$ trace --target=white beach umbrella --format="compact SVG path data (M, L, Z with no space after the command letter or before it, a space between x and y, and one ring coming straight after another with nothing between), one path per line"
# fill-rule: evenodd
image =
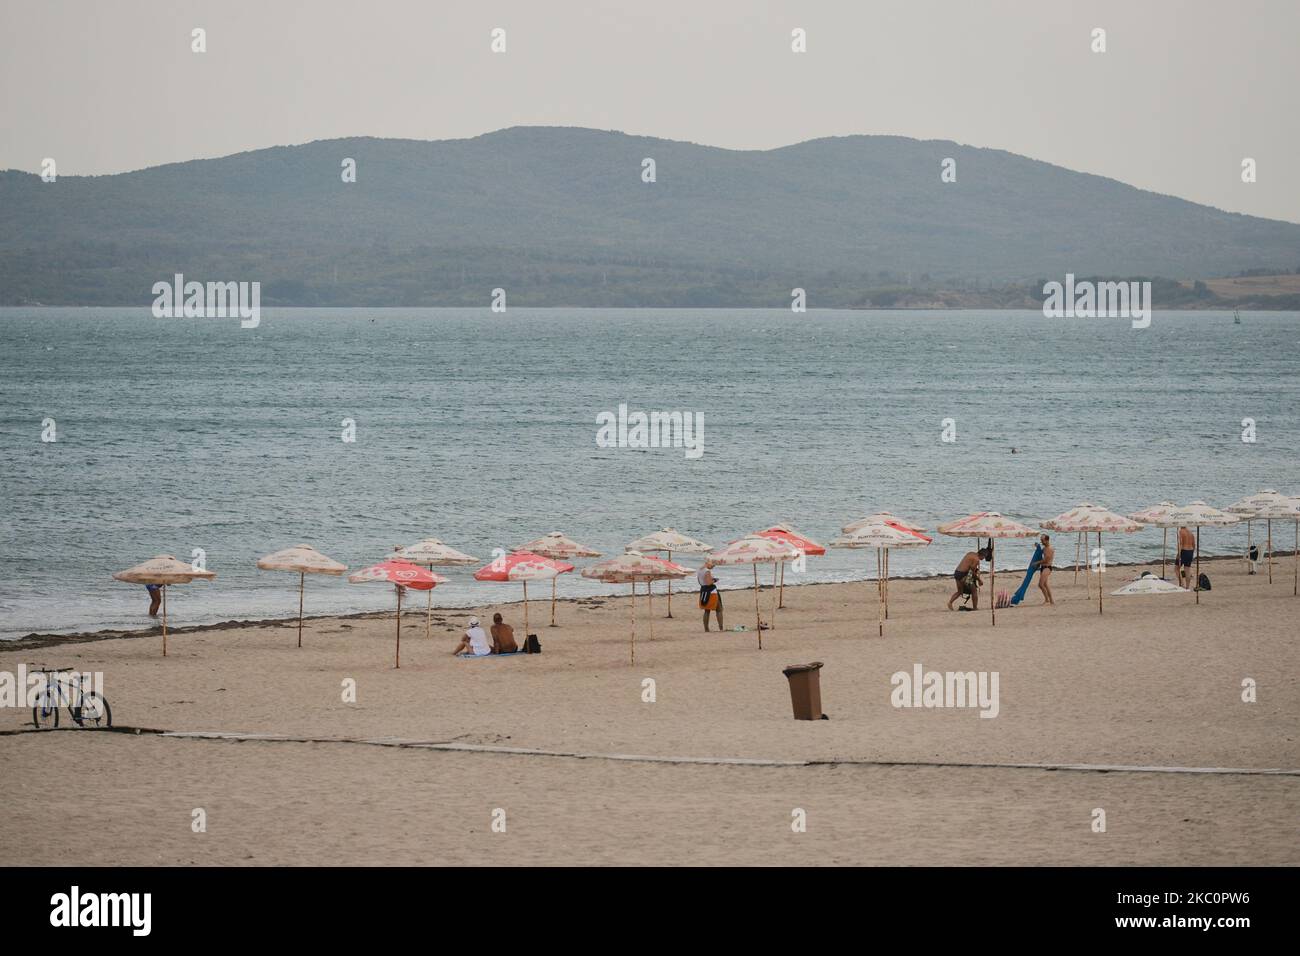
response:
M877 552L878 609L878 635L883 636L884 623L887 617L887 587L886 583L887 553L891 548L927 546L931 541L930 537L891 521L881 520L875 523L855 522L856 530L831 541L830 548L864 549L875 548Z
M801 559L810 556L825 556L826 548L809 538L800 534L787 524L778 524L750 533L754 535L767 538L790 545L798 551ZM783 597L785 560L773 565L773 586L777 588L777 569L779 564L780 576L776 609L784 608ZM775 615L772 624L775 625Z
M689 569L657 557L643 555L637 552L629 552L607 559L585 568L580 572L582 576L608 583L620 584L624 583L632 585L630 647L630 663L635 663L635 639L636 629L635 608L636 598L635 585L639 582L649 583L658 580L668 580L684 578L692 573ZM650 624L650 638L654 634Z
M1201 526L1222 527L1238 523L1241 519L1240 517L1212 507L1202 501L1195 501L1188 505L1177 508L1170 512L1166 519L1181 527L1193 525L1196 529L1196 575L1197 585L1194 589L1196 601L1199 605L1199 589L1200 532Z
M1168 515L1179 507L1176 503L1169 501L1164 501L1140 510L1129 515L1130 518L1143 524L1163 529L1162 552L1162 567L1161 578L1165 576L1167 569L1167 540L1168 528L1177 526L1168 521Z
M434 537L430 537L421 540L410 546L396 548L392 557L424 567L465 565L476 563L479 559L460 552ZM426 638L431 637L432 587L428 591L426 606Z
M882 521L899 526L911 531L922 533L929 531L926 527L911 522L888 512L878 512L845 525L841 529L841 534L850 535L861 528L869 525L878 524Z
M530 552L553 560L568 561L578 558L601 556L601 552L577 542L558 531L556 531L518 546L515 550ZM551 627L556 627L556 578L552 576Z
M265 556L257 561L257 567L262 570L285 571L300 573L300 592L298 634L298 648L302 646L305 574L310 573L337 576L347 570L347 566L326 556L308 544L300 544Z
M625 546L625 552L635 552L643 554L657 552L665 552L668 562L672 561L673 552L686 553L704 553L712 550L712 546L678 532L672 528L664 528L659 531L646 535L631 542ZM668 578L667 587L667 618L672 618L671 608L672 580Z
M1114 596L1148 595L1178 593L1185 593L1186 589L1149 573L1146 574L1112 592Z
M1132 533L1140 530L1146 525L1133 519L1125 517L1090 503L1083 503L1056 517L1042 523L1041 528L1067 533L1074 532L1086 534L1096 533L1099 553L1102 547L1102 533ZM1099 614L1103 612L1103 600L1104 588L1101 581L1101 567L1099 564L1098 579ZM1089 562L1089 573L1091 573L1091 562Z
M798 550L785 542L755 535L750 535L731 542L709 553L709 560L718 565L739 565L748 564L753 567L754 581L754 598L758 639L758 648L762 650L762 625L759 605L757 565L761 563L771 563L796 559L799 555Z
M1266 520L1267 536L1268 575L1270 585L1273 581L1273 549L1271 537L1271 524L1273 519L1290 520L1293 513L1293 508L1288 498L1271 489L1265 489L1226 507L1225 511L1247 521L1248 529L1248 549L1249 547L1250 522L1254 520Z
M145 585L153 584L162 587L162 619L163 657L167 656L167 608L166 599L167 587L173 584L189 583L195 580L210 580L216 577L215 573L204 569L197 569L191 564L180 561L173 556L164 554L156 556L129 569L113 574L113 578L124 582Z
M1002 515L996 512L978 512L937 527L938 532L945 535L957 537L989 537L991 578L990 585L990 598L991 624L996 625L996 575L995 554L993 542L994 538L1022 538L1038 536L1039 532Z

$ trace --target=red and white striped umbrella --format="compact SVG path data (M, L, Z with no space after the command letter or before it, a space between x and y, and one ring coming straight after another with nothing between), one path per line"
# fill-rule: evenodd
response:
M528 599L527 586L529 581L553 579L560 574L575 571L574 565L544 557L529 551L518 550L507 554L503 553L474 574L475 580L495 582L520 582L523 586L524 601L525 637L528 637Z
M392 583L395 587L397 599L395 667L400 669L401 606L404 589L408 587L417 590L430 590L438 584L445 583L447 579L427 569L406 561L391 559L359 570L348 576L349 583Z

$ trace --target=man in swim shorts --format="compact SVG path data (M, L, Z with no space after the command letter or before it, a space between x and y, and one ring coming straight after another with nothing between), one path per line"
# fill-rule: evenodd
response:
M970 596L972 610L978 610L979 587L982 583L979 572L980 560L991 560L992 554L991 548L987 547L976 551L967 552L959 563L954 572L956 590L947 603L947 609L952 610L953 603L965 594Z
M1178 558L1177 565L1179 585L1188 588L1192 586L1192 569L1195 558L1196 541L1193 533L1188 527L1178 527Z

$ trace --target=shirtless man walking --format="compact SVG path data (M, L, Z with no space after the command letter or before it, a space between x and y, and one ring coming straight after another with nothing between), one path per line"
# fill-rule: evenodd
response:
M956 590L947 603L947 609L952 611L953 603L965 594L971 595L972 610L978 610L979 587L982 583L979 572L980 560L991 560L992 548L986 547L976 551L967 552L954 571L954 578L956 582ZM973 579L968 583L968 574Z
M1195 536L1191 530L1185 526L1178 529L1178 559L1177 564L1179 585L1190 589L1192 583L1193 565L1196 554L1196 541Z

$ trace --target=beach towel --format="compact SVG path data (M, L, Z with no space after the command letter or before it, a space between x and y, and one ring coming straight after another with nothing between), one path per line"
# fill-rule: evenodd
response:
M519 651L513 651L496 654L480 655L469 653L462 653L455 656L466 659L487 659L521 655L525 652Z
M1032 579L1037 570L1037 562L1041 559L1043 551L1041 543L1035 545L1035 550L1028 569L1020 586L1012 598L1010 604L1014 606L1022 602L1030 585Z

